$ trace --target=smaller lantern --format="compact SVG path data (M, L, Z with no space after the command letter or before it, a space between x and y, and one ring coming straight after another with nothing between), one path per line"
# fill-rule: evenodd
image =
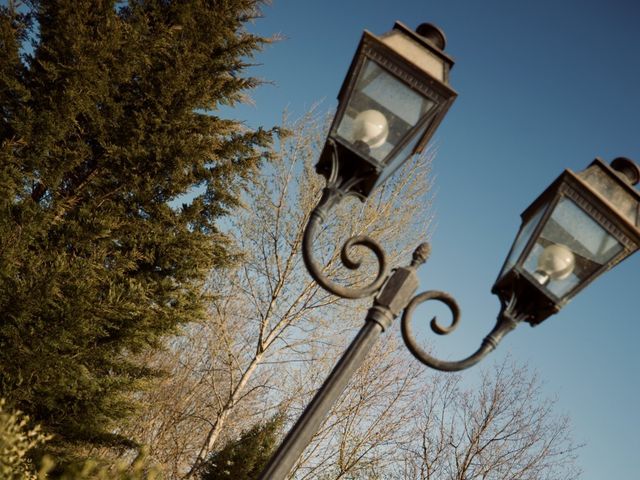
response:
M422 151L457 95L448 85L449 72L454 61L442 51L445 45L444 34L433 25L423 24L414 32L397 21L392 31L378 37L365 31L338 97L339 105L324 148L317 166L317 171L329 179L336 175L347 185L346 190L364 200L374 188L382 183L414 154Z
M567 170L522 213L522 225L505 263L492 290L504 303L515 297L521 311L528 314L528 322L534 326L558 311L574 296L597 277L640 248L640 192L633 187L640 179L640 169L631 159L617 158L608 166L598 158L585 170L577 174Z

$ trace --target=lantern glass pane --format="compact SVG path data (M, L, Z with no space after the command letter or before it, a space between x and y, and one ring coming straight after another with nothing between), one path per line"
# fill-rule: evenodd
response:
M537 212L526 221L522 226L515 240L510 253L506 261L502 271L499 277L501 277L509 271L517 262L541 218L545 210L546 205L544 205L539 208Z
M337 130L337 135L357 150L368 155L379 162L383 162L396 145L403 141L406 136L427 113L435 108L435 102L423 96L370 59L366 59Z
M407 161L413 156L414 150L418 142L421 138L421 135L415 135L405 146L402 150L392 158L376 181L374 188L384 183L389 178Z
M524 263L524 269L552 294L561 299L569 294L577 287L588 280L591 276L616 257L623 247L616 239L581 208L568 198L562 197L557 204Z

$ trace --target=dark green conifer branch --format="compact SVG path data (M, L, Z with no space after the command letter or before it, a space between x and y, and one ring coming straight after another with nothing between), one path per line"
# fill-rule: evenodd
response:
M214 116L217 107L239 102L260 81L244 76L250 57L270 40L245 32L244 24L257 15L259 2L252 0L192 1L132 0L123 5L112 0L60 0L43 2L32 0L18 10L0 6L0 395L56 435L54 442L62 452L75 453L73 445L129 445L129 439L118 437L116 425L135 407L131 395L150 375L135 359L134 353L153 346L183 323L196 320L203 314L205 297L201 289L210 270L229 263L228 240L218 230L217 221L237 205L239 190L263 160L275 130L249 130L239 122ZM176 210L168 204L198 186L204 187L190 204Z

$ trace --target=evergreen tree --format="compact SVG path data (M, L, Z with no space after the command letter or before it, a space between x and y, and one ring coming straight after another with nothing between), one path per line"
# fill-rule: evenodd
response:
M151 372L133 362L132 354L155 345L181 323L198 320L205 309L202 288L208 271L231 261L228 242L215 223L238 203L237 192L263 158L274 131L250 130L238 122L211 115L220 105L237 103L259 81L243 77L246 61L268 40L245 32L244 24L258 15L259 0L129 0L32 0L0 7L0 395L42 425L46 433L55 433L58 446L126 444L126 439L113 434L115 423L131 412L131 394ZM178 208L170 206L198 186L194 200Z
M266 422L255 425L250 429L242 434L238 440L228 442L218 451L210 455L203 467L200 480L255 480L263 470L277 446L278 434L282 427L282 416L276 416Z

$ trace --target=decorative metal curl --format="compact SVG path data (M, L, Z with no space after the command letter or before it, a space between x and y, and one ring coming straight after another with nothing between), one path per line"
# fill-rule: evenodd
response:
M354 299L370 296L380 290L387 277L388 269L386 255L381 245L370 237L362 235L351 237L342 245L340 258L345 267L351 270L355 270L361 267L361 260L351 257L353 247L360 246L367 248L375 255L378 263L378 273L375 279L367 286L355 288L342 286L332 281L322 272L322 268L313 257L313 245L318 227L324 223L329 212L335 206L346 196L352 193L355 187L362 179L357 177L342 179L339 175L337 155L335 151L335 144L331 142L333 149L331 173L321 199L311 214L303 235L302 254L307 269L316 282L326 290L340 297Z
M312 213L304 233L302 251L304 262L311 276L327 291L344 298L354 299L366 297L372 295L380 289L387 277L387 264L385 252L379 243L367 236L355 236L348 239L344 244L341 250L341 260L345 267L352 270L360 268L362 261L352 257L352 247L361 246L369 249L375 255L378 262L378 273L374 281L366 286L358 288L346 287L339 285L332 281L322 272L322 267L313 259L313 242L316 236L317 227L324 222L324 213L319 205Z
M402 336L409 350L419 361L432 368L443 371L459 371L470 367L476 364L497 347L502 338L529 316L525 313L517 312L516 307L516 297L512 296L508 302L503 303L494 328L483 340L478 350L465 359L457 361L446 361L440 360L426 353L418 344L413 333L411 321L414 310L420 304L429 300L437 300L448 306L451 311L453 320L450 326L444 327L440 325L435 316L430 323L431 328L436 334L446 335L452 332L458 325L460 314L460 310L454 298L445 292L435 291L427 291L415 296L404 310L401 325Z

